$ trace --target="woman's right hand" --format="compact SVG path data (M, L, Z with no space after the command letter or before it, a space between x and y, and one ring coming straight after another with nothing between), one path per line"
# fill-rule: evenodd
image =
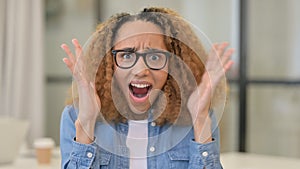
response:
M71 72L77 85L77 89L79 98L79 111L78 118L75 123L76 129L76 141L83 143L91 143L94 139L94 129L97 117L99 114L101 107L99 96L97 95L94 84L87 79L85 66L88 66L83 63L81 53L82 55L82 48L77 39L73 39L72 42L75 48L75 57L70 49L66 44L62 44L61 47L64 50L68 57L63 58L63 61L67 66Z

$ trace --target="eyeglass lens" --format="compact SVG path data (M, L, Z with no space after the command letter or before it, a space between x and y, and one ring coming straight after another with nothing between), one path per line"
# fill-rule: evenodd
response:
M138 60L140 56L142 56L147 66L152 69L162 69L165 65L167 61L167 56L166 52L161 52L157 51L153 52L148 52L142 53L123 51L118 51L114 52L117 65L122 68L129 68L134 66Z

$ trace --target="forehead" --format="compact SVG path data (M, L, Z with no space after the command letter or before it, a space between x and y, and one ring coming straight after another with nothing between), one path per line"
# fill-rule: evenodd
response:
M163 34L162 30L156 25L154 23L138 20L136 21L131 21L126 23L121 26L117 33L117 34L116 38L118 39L123 38L121 39L125 38L132 37L132 36L144 34L144 35L149 34Z
M140 43L142 42L146 44L157 45L163 45L164 47L164 42L163 33L161 29L156 25L150 22L143 21L137 20L139 21L131 21L126 23L121 26L116 35L116 39L114 41L117 46L124 44L129 44Z

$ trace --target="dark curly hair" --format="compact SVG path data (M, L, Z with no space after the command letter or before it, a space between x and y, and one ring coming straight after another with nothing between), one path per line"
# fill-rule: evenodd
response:
M177 123L179 118L184 120L178 123L182 122L191 124L191 118L186 105L190 94L194 91L196 86L201 82L201 78L205 70L204 62L206 61L208 55L205 50L199 39L186 21L178 14L175 11L165 8L150 7L152 8L145 8L137 14L121 13L113 16L105 22L98 25L96 31L93 35L87 48L84 60L88 66L87 71L92 72L91 81L94 81L97 93L101 101L101 117L107 121L117 123L126 121L126 115L119 113L113 101L112 90L113 83L114 65L113 57L111 51L114 45L118 30L126 23L138 20L155 24L161 29L167 49L171 53L176 57L170 57L169 62L169 74L166 82L162 90L166 96L167 104L164 110L155 120L158 125L162 125L166 123ZM72 98L78 101L78 96L73 91L73 97L70 96L68 104L73 102ZM122 109L126 112L130 112L129 106L123 102ZM160 97L159 96L154 104L159 104Z

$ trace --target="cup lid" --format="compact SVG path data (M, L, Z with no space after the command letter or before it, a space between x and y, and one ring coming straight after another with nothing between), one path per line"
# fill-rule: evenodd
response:
M34 147L37 148L53 148L55 145L55 143L53 139L51 138L39 138L35 140L34 143Z

